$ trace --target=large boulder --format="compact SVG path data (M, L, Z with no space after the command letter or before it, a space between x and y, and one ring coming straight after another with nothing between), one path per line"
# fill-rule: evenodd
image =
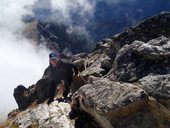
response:
M146 90L147 93L160 103L165 107L170 110L170 74L166 74L168 75L149 75L139 80L139 86L145 90Z
M155 98L170 98L170 74L166 74L168 75L149 75L139 80L140 87L141 87L147 91L147 93Z
M48 79L40 79L36 84L31 86L28 88L27 88L22 85L18 85L17 88L14 89L14 94L13 94L16 101L18 105L18 109L20 110L24 110L29 106L30 106L35 100L37 104L38 102L38 104L43 102L49 98L50 89L49 89L50 87L49 86Z
M20 110L24 110L25 109L34 101L36 96L34 95L35 89L35 85L29 87L28 89L22 85L18 85L20 86L16 86L18 87L14 89L14 94L13 94L16 101L18 105L18 107Z
M95 52L88 55L90 56L86 59L86 63L87 67L86 65L85 70L80 73L82 77L84 77L87 81L87 78L91 75L98 77L102 77L103 75L108 74L106 73L110 70L111 66L110 57L106 54L102 54L99 52Z
M110 78L119 80L120 81L132 82L136 81L141 78L148 75L149 74L166 74L170 73L170 66L169 68L170 62L170 42L168 38L162 36L160 37L152 40L147 43L145 43L141 41L135 41L131 44L130 45L126 45L122 48L119 51L116 56L113 66L113 73L110 77Z
M75 110L77 104L77 110L85 112L102 128L152 128L159 127L168 128L170 125L169 120L170 122L170 116L169 111L157 102L151 99L143 89L137 86L128 83L124 83L114 82L107 79L97 78L95 78L93 82L90 84L85 85L78 90L74 95L73 104ZM81 117L79 114L78 118Z
M129 84L121 84L117 82L113 82L106 79L96 78L95 79L93 82L93 83L85 85L78 90L77 93L74 94L74 97L73 104L79 104L82 110L89 114L102 128L111 128L112 126L111 122L108 120L112 119L110 118L108 113L112 111L125 106L126 107L130 104L136 102L138 105L137 101L139 101L142 103L146 96L148 95L142 89L136 86ZM118 113L118 114L114 116L121 116L126 115L126 116L130 113L128 112L124 113L124 115L122 111L122 114ZM138 109L139 105L135 108ZM136 110L134 109L134 111L138 111ZM76 102L78 101L79 103ZM132 113L134 112L129 112Z

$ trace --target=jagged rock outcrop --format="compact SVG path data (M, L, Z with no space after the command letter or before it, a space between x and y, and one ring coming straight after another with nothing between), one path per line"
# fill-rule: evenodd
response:
M116 56L115 60L113 64L113 75L110 77L115 77L115 79L122 81L131 82L136 81L141 78L148 75L149 74L166 74L170 73L170 66L169 68L170 62L170 42L168 38L162 36L162 37L157 38L152 40L147 43L145 43L141 41L135 41L131 44L130 45L126 45L120 49Z
M94 119L101 128L119 128L124 127L129 128L133 127L134 128L152 128L163 126L161 127L168 128L170 125L170 111L156 101L149 97L145 90L139 87L132 84L126 83L124 83L114 82L107 79L97 78L93 78L93 82L90 84L85 85L79 89L77 93L74 94L74 97L73 104L80 106L81 109L87 113L90 117Z
M80 73L82 77L84 77L87 81L87 77L91 75L98 77L102 77L102 76L107 74L112 67L112 60L108 54L104 51L103 51L100 49L97 50L91 53L87 54L79 54L74 57L73 58L73 63L79 67L79 68L81 72L82 73Z
M18 108L22 110L25 110L30 104L34 102L35 98L35 93L34 95L35 89L35 85L29 87L28 89L22 85L18 85L20 86L16 86L18 87L14 89L14 94L13 94L16 101L18 105Z
M29 87L28 89L22 85L16 86L18 87L14 89L14 94L13 94L16 101L18 105L19 110L25 110L29 106L36 100L37 103L41 103L45 101L47 98L48 100L49 93L49 89L48 80L46 79L41 79L34 85Z
M103 73L106 74L109 69L106 68L110 68L109 66L109 62L110 58L105 54L101 54L96 52L97 53L93 53L88 56L90 57L86 59L87 65L87 66L84 71L81 72L81 76L86 78L91 75L98 77L102 77L104 75L102 75ZM105 71L106 73L104 73Z
M14 119L12 118L8 120L8 123L4 124L4 127L7 127L11 128L15 127L24 128L74 128L73 123L75 123L68 118L68 114L70 111L70 105L67 103L59 103L56 101L54 102L48 106L47 104L41 104L34 108L30 108L18 114Z
M170 35L170 12L163 12L159 14L149 18L146 20L145 20L134 27L126 29L126 30L121 33L116 35L111 38L112 39L112 43L111 48L112 46L112 51L113 53L117 53L119 49L123 47L124 45L133 43L136 39L137 40L145 42L148 42L149 40L157 38L161 36L162 35L166 36L164 37L169 37Z
M147 92L147 93L155 98L157 97L160 98L162 97L163 99L164 97L168 99L170 98L170 74L166 74L168 75L149 75L139 80L140 87L144 88Z
M154 98L165 107L170 110L170 74L166 74L168 75L149 75L139 80L139 85L137 86L139 86L145 90L146 90L147 93Z
M162 13L153 17L152 17L133 28L131 28L110 39L106 39L98 43L95 50L91 53L87 54L78 54L71 58L72 62L76 64L79 67L81 76L75 78L73 82L72 91L74 93L71 106L73 114L72 119L75 118L75 124L76 128L98 128L170 128L170 82L169 84L170 76L170 42L168 38L170 35L169 25L170 13ZM42 79L35 84L34 89L30 88L18 87L14 95L22 96L17 100L15 100L26 108L27 104L23 103L24 99L30 102L36 99L36 103L42 103L48 98L49 92L48 84L47 80L49 77L47 68ZM47 111L49 110L47 105L43 105L44 107L39 106L34 109L37 110L41 108ZM54 112L59 114L60 109ZM58 121L57 120L54 116L54 121ZM43 124L47 124L45 120ZM52 109L55 110L58 106ZM22 95L26 93L28 95ZM55 102L51 104L57 104Z
M80 88L76 94L75 93L74 97L80 97L83 101L86 107L90 107L99 111L100 112L108 112L113 109L119 108L121 106L127 106L132 103L137 101L145 99L147 96L146 92L141 88L131 84L127 83L122 83L111 81L107 79L92 77L91 83L87 84Z

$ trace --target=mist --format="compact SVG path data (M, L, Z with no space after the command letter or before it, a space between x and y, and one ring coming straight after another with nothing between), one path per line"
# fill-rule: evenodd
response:
M17 85L21 84L27 87L31 85L36 83L42 76L45 69L48 65L48 55L49 51L44 48L46 47L38 47L34 45L33 46L34 42L23 37L21 33L24 28L24 25L21 19L22 19L22 15L26 13L32 13L27 10L25 10L25 5L29 5L33 3L33 1L25 2L21 0L15 1L6 0L6 1L1 0L0 3L0 10L1 14L0 25L0 103L1 101L0 109L0 121L1 121L7 118L7 114L14 109L18 108L13 96L13 91L17 86Z

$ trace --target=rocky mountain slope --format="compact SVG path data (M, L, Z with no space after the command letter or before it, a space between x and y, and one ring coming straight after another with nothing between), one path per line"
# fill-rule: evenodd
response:
M52 22L42 22L37 20L35 21L34 21L26 23L26 27L23 33L26 37L33 40L38 43L35 45L44 45L48 48L52 50L57 50L66 54L69 53L74 53L87 52L90 48L89 43L88 45L88 40L84 35L77 31L69 32L69 33L67 32L68 26L59 24Z
M170 68L169 69L170 62L170 21L170 12L164 12L154 16L140 23L136 26L128 29L121 33L116 35L109 39L105 39L98 43L94 51L88 54L84 54L84 53L73 56L71 60L79 67L81 77L75 78L71 89L74 93L71 104L71 110L77 113L71 118L75 120L75 127L78 128L170 128ZM9 114L10 118L9 119L11 123L6 123L5 125L10 127L12 123L17 125L16 127L24 128L24 127L35 127L29 122L34 122L40 126L38 127L50 127L59 128L63 127L62 122L67 122L68 128L72 127L72 123L67 119L68 114L63 115L63 109L57 101L53 102L51 106L47 106L45 102L47 100L49 92L49 86L47 82L48 76L48 71L42 76L44 77L34 85L30 86L28 89L20 85L14 91L14 96L18 104L20 110L25 110L17 115L13 113ZM41 113L46 112L39 119L38 114L39 110ZM54 112L52 118L50 118L49 110ZM34 104L38 104L38 106L34 108L29 108ZM20 122L17 120L22 118L26 119ZM48 122L52 119L55 122ZM34 115L36 116L30 116L30 114Z

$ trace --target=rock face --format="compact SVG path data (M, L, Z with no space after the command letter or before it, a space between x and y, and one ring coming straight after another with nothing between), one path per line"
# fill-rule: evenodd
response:
M168 75L150 75L143 78L139 80L140 87L144 88L147 92L147 93L155 98L157 97L160 98L165 98L169 99L170 97L170 91L169 93L170 89L169 90L170 86L170 74L166 74Z
M150 128L159 127L161 126L167 128L170 126L170 113L165 113L170 111L166 109L161 105L153 100L151 100L145 90L137 86L128 83L124 83L114 82L107 79L102 79L100 78L96 80L96 77L93 82L93 83L85 85L79 89L77 93L75 93L73 102L76 104L80 104L81 109L87 113L98 123L101 128L119 128L124 127L129 128L133 127L134 128ZM140 122L142 121L143 123Z
M45 128L74 128L73 124L74 123L70 121L68 117L68 113L70 112L70 105L66 103L59 103L56 101L54 102L48 106L47 104L42 104L34 108L27 109L27 110L18 114L15 118L16 119L10 119L9 122L10 122L9 125L5 126L6 127L10 127L10 128L14 127L25 128Z
M19 109L24 110L33 102L34 102L35 98L34 91L35 93L35 86L28 87L30 88L28 89L26 88L22 85L18 85L20 86L16 86L18 87L14 89L14 94L13 94L16 101L18 105Z
M90 84L85 85L78 90L74 97L78 97L76 96L80 94L80 96L85 104L86 105L89 107L96 109L101 112L107 112L113 109L115 109L121 106L125 106L136 101L141 100L147 95L144 90L138 87L128 83L124 83L114 82L107 79L98 78L94 78L96 79ZM127 94L129 95L126 95Z
M71 58L72 62L78 66L80 71L80 76L74 78L72 89L73 94L71 105L71 113L70 115L71 119L75 119L75 128L170 128L170 66L170 42L168 38L170 37L170 13L163 13L145 20L137 26L117 35L110 39L103 40L97 44L96 48L92 53L86 54L78 54ZM17 115L14 124L20 123L20 126L26 127L26 124L32 125L31 121L37 123L37 119L39 127L64 127L62 121L67 122L66 127L72 127L66 117L61 114L59 104L54 101L49 109L47 105L41 104L34 109L26 109L34 100L38 104L43 102L47 99L49 94L48 78L48 70L46 70L41 80L40 80L33 86L28 89L22 86L17 87L15 90L14 95L20 109L25 109L24 115ZM30 116L30 112L34 115L35 119L31 116L30 120L23 120ZM41 118L37 117L40 111L45 114ZM54 112L50 117L49 110ZM49 120L52 120L52 126L49 124ZM22 122L18 122L22 118ZM62 115L61 117L57 115ZM24 124L23 122L28 122Z
M160 103L165 107L170 110L170 74L166 74L168 75L150 75L143 78L139 80L139 86L145 90L148 94L149 95L155 98Z
M131 44L130 45L126 45L120 49L116 56L113 66L114 74L115 79L122 81L131 82L135 81L151 73L154 74L166 74L170 73L170 66L169 68L170 62L170 42L168 38L164 37L160 37L155 39L154 39L146 43L145 43L141 41L135 41Z
M123 46L127 44L130 44L136 40L139 40L144 42L148 42L150 40L160 37L162 35L169 37L170 33L170 13L168 12L161 12L163 13L154 16L146 20L145 20L136 26L131 28L129 28L123 32L119 34L112 37L112 49L117 51Z
M44 45L48 48L54 50L54 49L59 51L60 52L67 53L72 52L74 53L85 52L89 51L89 47L87 43L89 41L86 36L82 33L78 32L71 31L73 32L68 32L68 26L59 24L52 22L45 22L38 20L39 21L34 21L26 24L26 27L24 32L23 32L24 34L27 38L32 39L39 45ZM78 37L82 36L81 37L81 38Z
M28 89L26 88L22 85L16 86L18 87L14 89L14 94L13 94L16 101L18 105L18 107L20 110L24 110L29 106L30 106L36 99L37 103L41 103L45 101L47 98L48 100L49 94L49 89L48 80L46 79L42 79L40 80L35 84L37 85L30 86Z

